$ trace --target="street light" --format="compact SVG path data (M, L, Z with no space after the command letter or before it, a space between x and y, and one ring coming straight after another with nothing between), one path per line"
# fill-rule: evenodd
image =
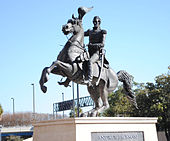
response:
M80 112L79 99L79 84L77 84L77 115L79 118L80 114L79 112Z
M72 87L73 99L73 115L75 119L75 104L74 91L74 82L72 82Z
M35 94L34 83L30 84L33 86L33 119L35 119Z
M62 93L62 99L64 103L64 93ZM64 118L64 109L63 111L63 120Z
M13 116L15 113L15 107L14 102L14 98L10 98L13 100Z

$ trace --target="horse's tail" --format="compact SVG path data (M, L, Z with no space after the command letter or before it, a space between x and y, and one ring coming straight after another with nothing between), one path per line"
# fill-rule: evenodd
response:
M129 74L125 71L124 70L120 70L117 74L118 78L119 81L123 82L123 86L125 93L127 97L130 101L130 103L131 101L133 105L138 109L136 101L136 97L132 89L133 76Z

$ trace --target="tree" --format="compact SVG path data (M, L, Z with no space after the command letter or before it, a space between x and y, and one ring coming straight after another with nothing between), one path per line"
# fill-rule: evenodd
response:
M75 116L78 117L78 110L76 106L75 109L76 110L73 110L73 108L69 114L70 117L74 117L74 111L75 111ZM81 115L83 112L81 108L79 108L79 114Z
M0 105L0 122L2 119L3 110L1 104Z
M148 94L148 90L146 89L146 85L143 83L137 83L135 82L136 89L134 91L136 95L136 99L138 106L139 109L133 109L133 111L131 115L131 116L138 117L153 117L153 116L152 112L150 108L152 105L152 101L154 100L150 99L154 97L155 96L150 96L152 95Z
M125 117L125 116L128 117L131 115L133 105L131 104L126 96L123 91L123 86L119 86L117 91L114 92L109 95L108 99L110 106L110 108L103 113L103 116L112 117L122 116Z
M0 117L2 115L3 111L1 104L0 105Z
M165 135L166 133L167 140L170 140L170 67L168 67L168 73L164 74L161 75L156 77L155 82L156 80L156 84L154 85L155 89L154 89L158 95L157 96L154 104L152 108L157 111L159 112L158 117L159 117L159 121L158 128L161 130L165 130Z
M132 116L139 116L154 117L158 117L158 119L157 130L161 131L165 131L165 133L167 140L170 140L170 67L168 67L168 73L160 75L155 78L155 83L146 83L142 88L134 90L136 91L138 107L139 107L139 110L134 110Z
M120 86L116 92L109 95L109 101L110 107L104 114L104 116L122 116L143 117L158 117L158 121L157 128L158 131L165 131L165 134L168 141L170 140L170 67L168 67L168 72L164 74L160 75L155 78L155 83L149 83L149 82L145 84L143 83L138 83L134 82L135 87L134 91L136 95L136 99L138 106L139 109L134 108L129 102L125 96L122 91L122 87Z
M0 125L5 126L3 127L19 126L28 126L32 125L33 117L33 113L31 112L18 112L14 114L8 113L3 114L3 117L1 121L0 120ZM36 116L35 121L51 120L53 119L53 115L52 114L36 113L35 118Z

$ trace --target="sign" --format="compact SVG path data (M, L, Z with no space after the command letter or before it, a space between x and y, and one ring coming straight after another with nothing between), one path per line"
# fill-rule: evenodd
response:
M92 132L91 135L92 140L90 141L144 141L144 135L142 131L130 131L126 132Z

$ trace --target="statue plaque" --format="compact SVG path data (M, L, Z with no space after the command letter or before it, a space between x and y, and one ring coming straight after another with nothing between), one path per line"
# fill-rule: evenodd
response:
M92 140L93 141L144 141L144 136L142 131L137 131L139 132L94 132L91 134Z

